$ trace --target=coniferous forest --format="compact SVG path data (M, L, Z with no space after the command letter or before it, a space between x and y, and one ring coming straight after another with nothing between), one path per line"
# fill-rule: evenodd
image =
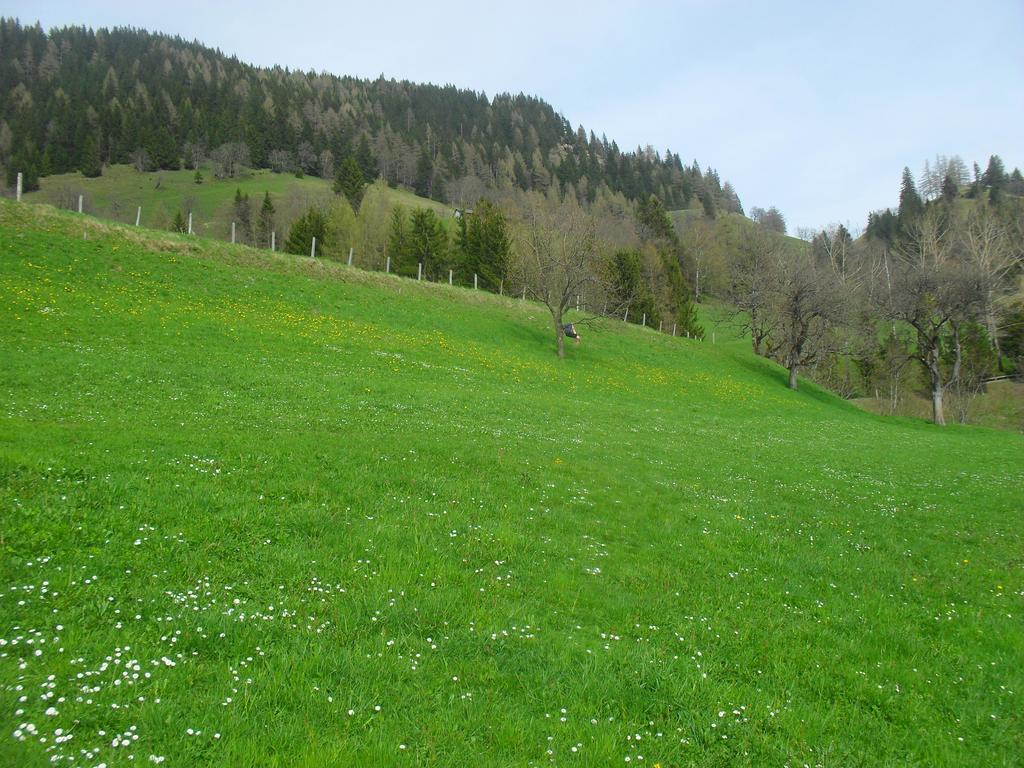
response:
M736 191L712 169L684 163L678 153L648 147L625 151L605 137L572 125L543 100L522 94L488 95L450 86L426 85L380 77L372 81L321 73L257 68L195 42L130 28L100 29L69 27L48 31L4 18L0 22L0 160L9 175L23 169L29 190L40 176L80 170L87 176L101 174L103 164L132 163L141 170L178 168L209 157L227 172L237 164L333 178L340 163L354 157L366 176L413 188L418 194L440 200L471 199L484 189L551 190L591 203L603 190L634 200L656 194L668 208L683 208L710 195L705 205L723 211L743 212Z

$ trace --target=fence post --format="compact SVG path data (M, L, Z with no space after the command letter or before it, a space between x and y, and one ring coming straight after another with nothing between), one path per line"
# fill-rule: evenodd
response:
M675 337L676 335L677 324L675 323L674 322L672 332L672 336Z
M524 284L522 295L522 300L524 300L525 302L526 296L526 287Z
M660 334L663 330L663 320L659 321L659 332Z
M16 192L16 199L19 203L21 201L23 186L23 174L20 172L17 173Z
M503 278L499 283L499 296L503 296Z
M274 251L276 250L276 231L272 231L271 236L271 250Z
M623 321L626 322L628 321L628 305L624 313Z
M312 238L310 257L315 258L316 256L316 238L314 235Z
M78 212L80 215L83 211L83 198L84 196L80 194L78 197Z
M386 273L390 273L390 266L391 258L389 255L386 259Z
M137 210L137 214L135 222L135 226L137 227L140 225L141 213L141 206L138 206Z
M478 277L476 273L474 273L474 289L478 289Z
M712 335L712 343L715 344L715 333L713 330Z
M235 231L236 233L236 228L235 223L236 222L232 221L231 226L231 243L235 245L236 236Z
M421 262L419 263L418 264L418 272L417 279L419 282L422 278L422 262Z
M348 266L352 266L353 256L353 247L350 247L348 257Z
M188 215L188 234L191 235L193 234L193 230L192 219L193 215L191 210Z
M453 271L451 268L449 271L449 285L451 286L453 283Z
M646 326L646 313L643 313L642 320L642 324L645 328Z
M576 311L578 312L580 309L580 295L577 295L576 300Z

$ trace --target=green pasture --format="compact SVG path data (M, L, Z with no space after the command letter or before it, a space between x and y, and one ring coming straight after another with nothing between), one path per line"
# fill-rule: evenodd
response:
M689 341L612 321L592 327L557 361L548 316L528 302L105 222L40 206L0 203L0 765L131 766L1014 766L1024 753L1024 441L1018 434L870 415L809 384L787 391L784 371L736 342ZM190 174L164 174L163 193L139 187L140 201L181 194ZM250 195L272 183L314 185L320 181L253 175ZM219 204L212 183L195 188L208 208Z

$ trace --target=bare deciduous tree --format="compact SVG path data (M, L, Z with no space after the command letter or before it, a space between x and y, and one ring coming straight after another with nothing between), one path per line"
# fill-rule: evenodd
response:
M915 330L916 346L910 354L921 363L928 375L934 424L944 425L943 394L947 382L943 366L942 353L946 337L952 334L954 342L952 379L959 374L961 351L958 341L960 326L976 314L981 302L981 288L976 271L965 260L957 258L955 233L950 230L950 221L941 212L930 210L910 228L905 242L897 251L891 273L892 289L884 310L891 319L908 323Z
M186 142L183 148L183 153L187 166L193 170L198 170L200 166L206 158L208 146L205 139L197 139L199 140Z
M730 276L727 297L737 309L740 327L751 334L752 347L755 354L764 355L765 344L773 329L775 318L770 310L781 249L778 239L761 230L750 228L742 233L736 247L730 255L728 267Z
M1001 300L1012 286L1011 277L1018 273L1024 254L1020 240L1015 240L1006 222L985 202L972 207L965 220L960 222L958 228L965 255L976 271L981 284L981 314L990 342L998 354L1002 354L999 347L1000 318L1005 308Z
M211 154L215 175L219 178L233 178L243 166L247 166L251 164L248 146L243 142L228 142L217 147Z
M812 256L802 251L781 254L775 269L776 278L771 284L769 311L773 316L767 345L769 354L788 369L788 388L796 390L798 386L798 370L824 357L828 350L833 326L842 320L845 303L842 294L842 288L834 273L826 267L816 264Z
M528 295L544 304L550 312L554 328L557 356L564 359L564 314L586 287L596 282L598 271L594 218L583 211L571 200L553 209L537 204L530 213L520 247L515 267L516 276Z

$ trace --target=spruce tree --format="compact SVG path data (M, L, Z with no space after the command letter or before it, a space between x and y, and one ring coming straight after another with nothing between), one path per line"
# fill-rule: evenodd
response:
M365 132L361 138L355 156L358 166L362 173L364 180L368 182L376 179L378 174L377 167L377 163L371 151L368 138ZM353 204L353 209L356 210L357 206Z
M905 167L903 173L902 183L899 201L899 217L900 223L904 228L910 223L918 219L923 212L923 202L917 191L912 173L909 168Z
M400 273L407 273L411 276L417 274L418 264L422 264L424 272L429 279L437 279L448 264L449 246L447 231L432 209L418 208L412 212L409 230L407 261L399 264Z
M1000 188L1006 183L1006 175L1004 166L1001 158L997 155L990 156L988 165L982 177L982 183L989 188Z
M318 252L321 247L327 248L326 237L327 223L326 218L321 210L315 206L310 208L293 223L285 243L285 252L301 255L310 255L312 246L312 238L316 237Z
M187 226L186 221L180 209L176 213L171 226L171 231L179 233L185 233L187 230Z
M251 242L253 233L252 224L251 206L248 194L243 194L240 188L236 188L236 194L234 200L234 216L239 225L243 240Z
M416 194L422 197L429 197L431 192L433 169L433 164L426 150L422 150L417 165L417 170L414 190Z
M91 133L86 137L82 155L81 173L88 178L95 178L101 176L102 172L102 165L97 142Z
M257 245L261 247L269 247L272 233L274 229L274 221L275 209L268 191L267 190L259 212L256 223L256 227Z
M396 266L408 261L409 241L408 228L404 208L398 205L392 211L387 243L387 251L392 261Z
M709 190L705 190L702 200L702 204L705 216L713 220L716 216L716 212L712 194Z
M951 202L957 198L959 192L957 183L952 172L947 172L943 180L942 189L942 197L944 201Z
M343 195L347 198L354 212L358 212L366 187L366 180L357 160L350 155L339 165L334 185L334 193Z

